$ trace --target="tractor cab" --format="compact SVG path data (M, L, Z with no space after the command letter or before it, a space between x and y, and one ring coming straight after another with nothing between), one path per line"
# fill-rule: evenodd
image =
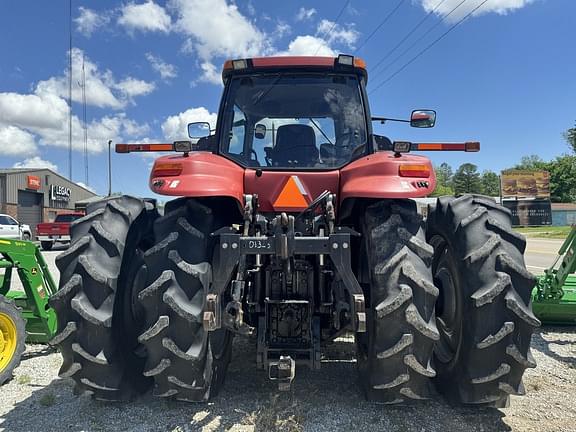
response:
M301 59L295 58L281 69L279 64L268 59L263 65L261 59L226 64L224 71L226 94L221 105L219 131L219 153L243 166L277 170L330 169L341 167L367 151L369 117L364 106L366 73L363 68L341 63L341 58L327 62L320 57L315 64L306 64Z

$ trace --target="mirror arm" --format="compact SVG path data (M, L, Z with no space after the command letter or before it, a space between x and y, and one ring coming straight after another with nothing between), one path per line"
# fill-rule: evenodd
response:
M371 120L374 121L380 121L382 125L383 124L387 121L392 121L399 122L410 123L410 120L400 119L389 118L383 117L372 117Z

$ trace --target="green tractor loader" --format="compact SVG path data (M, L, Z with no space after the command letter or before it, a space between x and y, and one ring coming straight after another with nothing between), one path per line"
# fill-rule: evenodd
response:
M16 240L0 239L0 267L4 273L0 277L0 385L4 384L12 375L13 371L18 365L25 348L25 341L36 343L46 343L52 339L56 333L57 323L55 311L48 305L48 298L57 291L57 287L39 250L32 242ZM10 290L15 273L19 277L24 291L17 289Z
M546 269L544 275L540 276L534 289L532 295L532 304L535 315L540 319L543 324L568 325L576 325L576 229L576 225L574 225L570 233L561 247L559 251L556 259L550 268Z

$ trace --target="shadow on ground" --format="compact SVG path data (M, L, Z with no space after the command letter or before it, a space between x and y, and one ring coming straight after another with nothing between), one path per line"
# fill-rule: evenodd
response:
M495 409L452 408L439 398L415 406L405 407L393 407L374 404L364 400L356 384L356 371L354 357L355 347L352 341L335 343L326 349L326 358L320 371L299 370L291 393L278 393L273 384L268 381L265 373L255 369L255 345L249 341L238 339L234 342L234 359L229 369L225 386L220 395L208 404L190 404L166 401L146 395L131 403L121 404L106 404L95 401L86 396L73 396L71 380L57 379L36 391L27 399L19 403L0 420L0 429L13 432L26 431L80 431L196 431L200 430L219 431L325 431L350 430L355 431L481 431L490 432L511 430L503 421L504 413Z
M574 346L574 341L568 339L564 340L557 337L558 334L576 334L576 326L544 326L536 330L532 337L532 348L539 351L543 354L549 357L565 364L572 368L576 368L576 359L573 355L567 356L562 355L551 349L551 345L570 346ZM547 337L550 335L556 335L553 337Z

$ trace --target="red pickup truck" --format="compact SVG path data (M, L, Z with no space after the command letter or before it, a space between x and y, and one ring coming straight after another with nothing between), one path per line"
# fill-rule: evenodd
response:
M57 215L54 222L46 223L41 223L37 225L37 239L40 241L42 249L47 251L52 249L55 242L70 244L70 224L74 221L84 216L84 213L78 212L70 212L68 213L62 213Z

